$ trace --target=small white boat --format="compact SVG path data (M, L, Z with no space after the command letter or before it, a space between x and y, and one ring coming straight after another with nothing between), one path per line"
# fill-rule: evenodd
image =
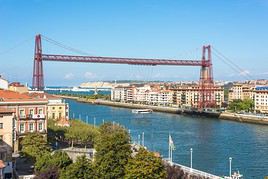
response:
M151 109L134 109L133 108L132 113L143 113L141 114L147 113L151 113L154 111Z

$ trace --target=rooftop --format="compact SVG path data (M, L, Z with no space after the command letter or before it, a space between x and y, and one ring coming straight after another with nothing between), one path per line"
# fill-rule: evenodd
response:
M20 94L20 93L8 90L1 90L0 88L0 102L19 102L36 101L40 102L43 101L47 101L47 99L36 98L31 96L27 93Z

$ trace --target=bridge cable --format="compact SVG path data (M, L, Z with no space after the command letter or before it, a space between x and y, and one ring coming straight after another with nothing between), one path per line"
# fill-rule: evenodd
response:
M0 55L6 54L7 53L19 47L20 47L25 44L32 40L32 37L29 38L19 42L13 46L5 50L0 52Z
M60 47L68 51L74 52L79 54L82 55L92 56L93 55L86 52L82 51L72 47L65 45L64 44L54 40L50 38L43 35L42 34L43 39L48 42L52 44Z
M228 58L221 53L213 47L212 46L213 50L214 51L212 51L215 56L216 56L222 61L234 70L234 71L239 73L240 74L244 73L244 75L241 75L247 78L247 80L249 80L253 78L252 76L247 73L244 72L246 71L233 62Z

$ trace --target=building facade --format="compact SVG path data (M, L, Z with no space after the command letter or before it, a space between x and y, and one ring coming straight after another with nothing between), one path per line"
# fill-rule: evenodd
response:
M116 87L112 89L111 94L111 100L114 101L126 102L130 102L153 105L160 106L165 106L186 107L192 107L197 108L199 104L199 98L200 90L199 86L195 84L179 85L174 86L171 88L166 85L157 85L152 85L135 86L129 87ZM224 100L224 90L222 86L214 86L214 96L215 102L217 107L221 107Z
M13 110L7 109L0 109L0 160L5 161L3 162L8 162L12 160L13 145L14 139L15 141L14 125L15 115Z
M30 132L37 132L46 135L47 133L47 108L48 100L46 99L34 98L26 94L21 94L16 92L5 90L0 90L0 109L3 110L13 110L15 114L14 129L14 144L13 146L14 152L18 152L20 149L20 144L21 140L25 135L26 134Z
M263 86L261 87L256 87L254 91L254 108L256 112L265 113L267 114L268 112L268 86Z
M255 87L251 85L245 84L235 83L229 90L228 97L228 101L231 102L234 100L239 100L250 99L254 100L254 91Z
M7 90L8 88L8 81L6 80L0 75L0 89L2 89Z

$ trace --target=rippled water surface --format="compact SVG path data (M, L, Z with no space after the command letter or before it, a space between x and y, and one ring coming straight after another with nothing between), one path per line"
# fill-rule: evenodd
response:
M145 133L145 145L151 150L160 152L166 158L168 154L168 134L171 134L176 147L173 158L175 162L189 166L190 164L190 148L193 148L193 167L205 171L218 175L228 175L229 167L229 157L233 157L232 166L234 170L239 170L244 176L244 178L252 178L261 179L268 174L268 126L240 123L231 121L187 116L154 112L151 114L135 114L131 113L131 109L117 108L113 107L81 103L71 100L66 100L70 106L70 117L80 118L89 123L93 124L94 116L96 119L96 124L99 125L104 121L114 121L121 124L131 130L132 141L138 141L138 134Z

